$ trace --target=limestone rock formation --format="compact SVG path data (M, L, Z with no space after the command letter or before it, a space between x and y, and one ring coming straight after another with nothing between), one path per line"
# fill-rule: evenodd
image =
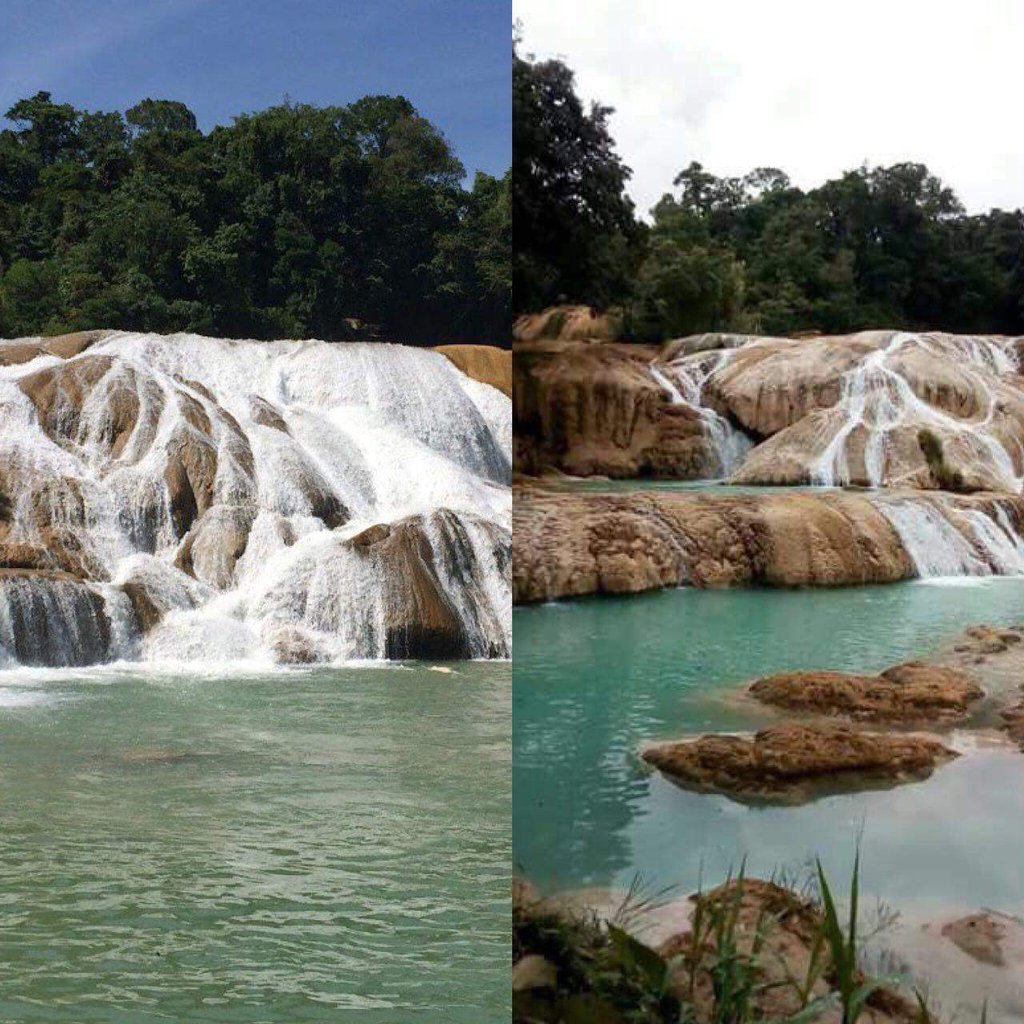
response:
M513 514L515 546L514 594L517 604L597 593L625 593L685 584L702 587L753 584L786 586L891 582L913 577L915 569L894 528L867 496L853 493L787 493L750 495L725 493L640 491L623 494L569 492L547 487L516 488Z
M964 719L970 704L984 696L983 690L966 671L922 661L914 661L892 666L876 676L829 671L804 671L780 673L757 679L749 688L749 693L761 703L790 712L829 716L842 716L860 721L897 723L950 722Z
M613 343L594 344L586 341L541 340L515 344L513 402L517 471L534 474L551 469L577 476L604 475L615 477L656 476L687 479L710 475L711 453L695 411L674 409L669 395L649 369L658 352L654 347Z
M506 395L458 370L460 360L480 371L510 373L509 361L479 350L444 355L395 345L236 341L193 337L93 332L72 336L0 341L0 659L8 663L71 665L121 658L224 659L253 658L293 662L384 657L504 657L509 655L511 404Z
M512 398L512 354L510 350L484 345L458 344L438 346L435 350L450 360L463 374L476 381L490 385Z
M929 776L934 768L957 755L934 738L915 734L866 732L845 724L783 723L752 735L705 735L698 738L651 745L642 752L643 759L685 788L724 794L741 801L799 803L827 792L877 788Z
M522 481L516 489L513 514L515 542L514 594L517 604L599 593L629 593L669 586L829 586L900 581L920 576L1017 574L1024 571L1021 539L1024 498L981 495L941 495L795 490L760 492L640 490L604 493Z

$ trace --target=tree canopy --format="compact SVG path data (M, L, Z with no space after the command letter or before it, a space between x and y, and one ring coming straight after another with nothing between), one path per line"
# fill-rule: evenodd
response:
M625 190L630 174L618 157L607 124L608 109L594 104L588 113L575 93L572 71L559 61L535 62L516 53L514 76L514 125L515 309L522 313L559 301L624 306L627 330L636 338L652 340L694 331L736 329L767 333L840 332L877 327L1024 334L1024 216L1020 210L968 215L956 195L922 164L906 162L887 167L861 166L808 191L799 188L778 168L760 167L741 177L718 177L694 161L683 168L652 212L651 224L637 223Z
M374 332L384 339L426 344L462 341L507 343L511 312L510 172L500 179L478 172L470 189L462 188L464 170L443 134L402 97L369 96L346 106L324 107L287 103L237 118L205 135L184 103L147 97L125 113L80 111L42 92L14 104L5 115L12 126L0 132L0 337L103 327L155 331L188 331L236 337L318 337L333 341Z

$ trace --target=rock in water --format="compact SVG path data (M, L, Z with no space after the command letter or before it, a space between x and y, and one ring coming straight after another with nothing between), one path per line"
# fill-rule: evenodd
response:
M893 666L876 676L870 676L830 671L801 671L776 674L759 679L749 686L749 694L762 703L791 712L830 716L838 715L861 721L901 723L936 722L952 722L965 718L970 704L984 696L984 692L969 674L959 669L918 661Z
M926 778L936 766L958 756L933 737L902 733L878 733L862 731L845 724L812 725L799 723L784 723L751 735L706 735L698 738L652 745L643 751L642 758L682 786L704 792L722 793L738 800L754 802L800 803L829 792L881 788L909 780Z
M0 342L0 570L0 651L9 663L88 664L115 658L218 660L238 658L305 662L368 658L508 657L511 649L511 402L501 391L461 371L501 368L503 360L482 347L452 355L388 344L328 344L313 341L247 342L190 336L93 332L69 337Z

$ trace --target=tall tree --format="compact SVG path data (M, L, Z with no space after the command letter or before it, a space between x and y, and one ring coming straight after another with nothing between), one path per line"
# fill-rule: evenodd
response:
M625 294L633 268L634 247L639 236L633 205L624 190L631 173L618 157L607 125L612 109L595 103L586 108L576 93L573 72L557 59L538 62L520 55L517 43L513 55L513 141L512 200L514 235L513 293L516 310L530 310L562 299L604 306Z

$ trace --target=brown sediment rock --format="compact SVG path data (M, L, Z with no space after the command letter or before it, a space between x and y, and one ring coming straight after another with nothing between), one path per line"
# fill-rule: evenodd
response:
M513 338L518 341L556 340L582 340L611 341L621 337L621 316L613 311L601 313L589 306L560 305L551 307L537 313L523 315L516 319L513 328Z
M658 354L653 346L557 340L541 340L514 345L513 423L516 438L515 469L532 474L553 470L577 476L602 475L614 477L650 476L686 479L709 475L714 458L694 410L671 405L670 397L650 373L650 364Z
M755 1020L785 1020L797 1015L805 1006L799 988L811 981L810 999L827 999L832 992L833 971L827 950L817 946L824 918L818 905L776 883L754 879L733 880L709 892L692 896L691 930L672 936L660 946L658 952L669 964L668 988L685 1004L691 1006L696 1022L707 1024L717 1019L713 966L721 962L712 921L725 915L736 916L731 935L739 955L751 958L757 966L757 982L751 994ZM861 1020L871 1024L922 1024L918 1007L893 989L881 986L868 996ZM813 1019L819 1024L842 1024L841 1007L826 1004Z
M471 653L463 622L441 579L442 567L437 564L433 548L427 536L428 522L421 516L414 516L386 526L371 526L346 542L372 565L385 590L381 601L385 609L384 642L386 657L393 659L425 658L439 660L470 657ZM441 530L459 528L455 518L436 512L434 517Z
M143 634L147 633L163 619L164 612L154 600L149 590L143 582L135 580L124 583L121 588L130 602L139 632Z
M705 735L697 738L653 745L643 751L642 757L681 786L703 792L720 793L741 801L799 803L828 792L881 788L897 783L928 777L936 766L958 755L933 737L911 734L866 732L845 724L782 723L752 735Z
M980 962L996 966L1003 966L1005 962L1002 945L1006 932L1005 924L998 920L989 912L979 912L947 923L941 927L941 935L950 940L967 955Z
M701 587L758 584L777 586L830 586L909 579L915 570L892 525L866 495L852 492L745 494L645 490L626 493L567 492L550 487L520 486L514 490L514 601L522 603L599 593L627 593L685 584Z
M984 696L984 692L970 674L959 669L921 661L914 661L893 666L874 676L831 671L801 671L775 674L757 679L747 691L760 702L786 711L828 716L839 715L862 721L902 723L928 722L951 722L965 718L970 704Z
M479 382L487 384L501 391L508 396L512 397L512 351L494 346L467 344L437 346L435 350L449 360L465 375Z
M258 395L250 395L249 400L250 414L254 422L290 435L290 431L282 416L272 404Z
M79 354L112 333L106 330L93 330L46 337L24 338L0 341L0 365L6 366L23 364L41 355L52 355L66 360Z
M276 632L271 638L270 643L277 661L282 664L295 665L303 665L314 664L325 660L325 656L318 648L315 641L306 631L296 627L284 627Z

